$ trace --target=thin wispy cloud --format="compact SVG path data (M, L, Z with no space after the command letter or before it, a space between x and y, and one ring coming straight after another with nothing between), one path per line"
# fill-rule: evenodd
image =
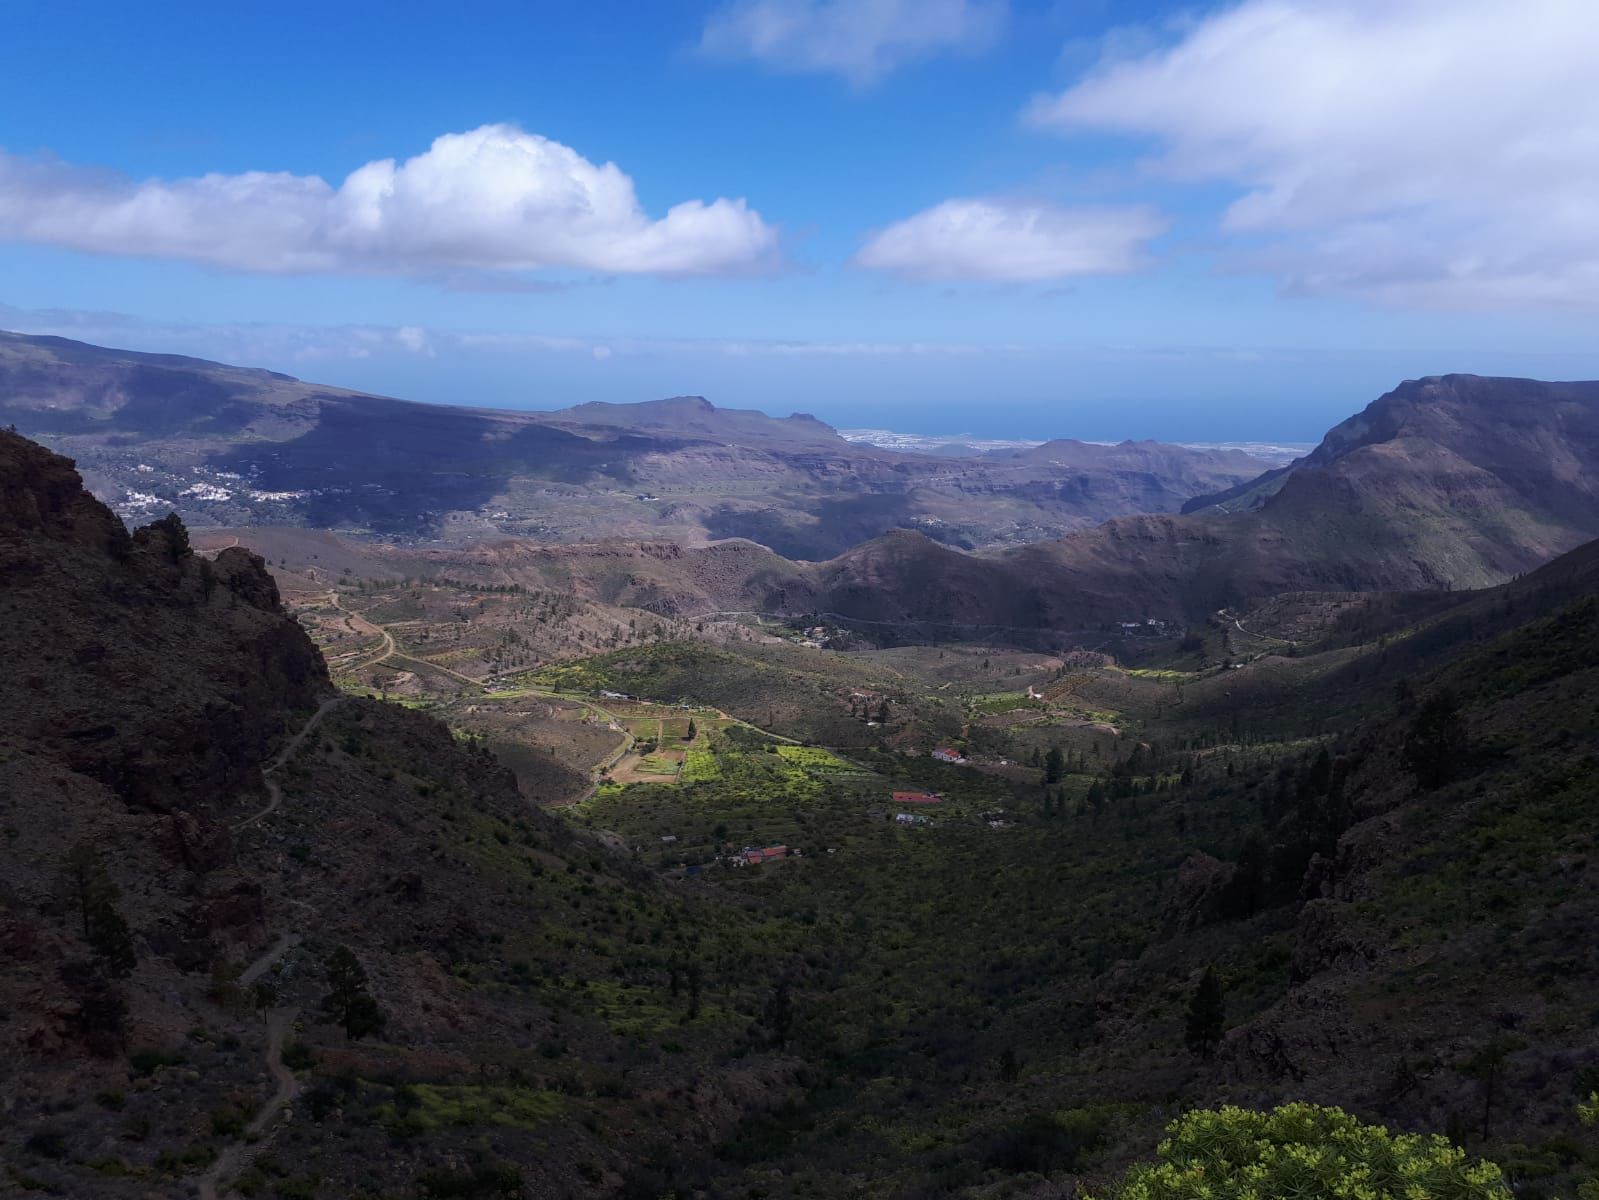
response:
M897 68L939 55L980 53L995 44L1007 24L1008 7L1004 0L732 0L712 15L703 29L700 49L709 56L732 60L748 60L782 72L836 74L858 86L870 85Z
M451 354L555 354L587 356L602 364L613 357L694 356L745 359L951 357L1028 353L1038 349L1021 344L902 341L818 341L771 339L578 336L527 331L461 330L420 324L305 326L285 324L151 322L123 313L56 309L29 310L0 303L0 329L67 337L88 342L209 358L234 364L301 363L415 356L429 359Z
M871 236L854 258L855 265L918 280L1034 282L1129 272L1144 264L1148 242L1166 230L1166 220L1149 206L1068 208L1047 204L981 198L948 200L891 225Z
M143 182L105 171L0 152L0 238L53 245L100 254L179 259L245 271L280 273L342 272L428 276L451 272L494 273L557 270L669 276L744 274L771 266L778 253L778 233L741 199L688 200L654 219L641 208L632 179L613 163L595 164L570 147L510 125L496 124L437 138L428 150L402 162L386 158L359 166L337 188L318 177L258 171Z
M1599 91L1593 87L1593 54L1599 43L1599 5L1583 0L1289 0L1248 0L1188 26L1173 43L1154 50L1109 55L1073 87L1038 99L1028 113L1033 123L1062 132L1125 134L1154 143L1147 170L1166 179L1231 184L1239 193L1220 219L1232 267L1274 273L1290 293L1354 295L1404 307L1499 308L1526 305L1599 306Z

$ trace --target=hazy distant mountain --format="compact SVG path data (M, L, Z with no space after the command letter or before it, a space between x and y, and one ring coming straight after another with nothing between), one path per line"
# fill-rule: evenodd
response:
M733 444L745 443L768 448L779 445L840 450L850 445L834 429L809 414L795 413L786 418L774 418L758 411L719 408L700 396L686 396L628 404L589 402L547 414L544 420L553 425L576 428L608 427L659 432L680 436L698 436Z
M108 350L60 339L0 334L0 419L74 457L91 488L125 518L137 520L176 510L192 524L213 526L300 525L419 541L464 541L510 534L555 543L618 536L701 544L715 538L752 538L791 558L821 560L893 528L917 528L939 541L965 547L1013 545L1056 536L1126 512L1174 511L1192 496L1233 486L1258 474L1260 461L1175 448L1129 457L1122 448L1085 446L1067 462L912 455L848 442L822 422L803 414L776 419L755 411L719 409L701 397L682 397L627 405L592 403L546 413L420 404L310 384L283 375L179 357Z

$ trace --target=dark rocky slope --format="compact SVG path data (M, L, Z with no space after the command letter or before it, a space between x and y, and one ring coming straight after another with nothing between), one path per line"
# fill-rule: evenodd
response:
M742 911L675 894L528 804L508 771L428 717L374 701L333 697L319 654L282 608L259 558L235 548L208 562L188 552L181 524L163 521L132 534L82 490L70 463L8 432L0 448L0 956L0 1191L94 1197L210 1194L205 1186L287 1196L458 1195L482 1182L545 1197L610 1190L642 1155L664 1142L709 1145L742 1117L782 1099L794 1066L749 1036L764 993L738 971ZM336 948L352 952L382 1023L351 1039L327 1005ZM681 975L687 954L699 956L691 1014ZM299 1099L281 1112L273 1101L278 1076ZM261 1141L244 1135L259 1114Z

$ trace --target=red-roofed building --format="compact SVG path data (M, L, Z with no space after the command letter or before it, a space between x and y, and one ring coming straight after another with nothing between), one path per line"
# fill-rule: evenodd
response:
M748 848L743 851L744 862L748 865L757 865L766 862L784 858L788 856L788 848L784 845L776 845L762 848Z
M946 747L938 747L931 752L932 757L939 761L954 764L965 764L968 760L957 750Z
M942 797L934 793L922 791L895 791L892 796L893 803L897 805L917 805L936 804L941 802Z

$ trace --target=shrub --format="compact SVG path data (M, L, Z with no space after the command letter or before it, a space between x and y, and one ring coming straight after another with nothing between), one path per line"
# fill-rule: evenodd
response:
M517 1168L507 1163L484 1162L467 1171L461 1171L444 1168L425 1170L418 1175L416 1180L422 1196L433 1198L479 1198L519 1196L522 1192L522 1175Z
M1438 1135L1393 1134L1381 1126L1365 1125L1337 1109L1295 1102L1266 1113L1231 1107L1190 1112L1171 1124L1158 1151L1161 1162L1134 1166L1106 1200L1270 1200L1274 1198L1392 1200L1425 1197L1429 1200L1510 1200L1511 1193L1498 1166L1485 1161L1471 1162L1463 1151Z

